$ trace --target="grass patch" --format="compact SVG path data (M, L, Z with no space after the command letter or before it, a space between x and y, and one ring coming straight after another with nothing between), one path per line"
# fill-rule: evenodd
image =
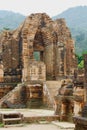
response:
M2 123L0 123L0 127L4 127L4 124Z

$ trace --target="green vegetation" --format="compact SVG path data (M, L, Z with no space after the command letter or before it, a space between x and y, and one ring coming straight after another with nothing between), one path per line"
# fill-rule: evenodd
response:
M87 54L87 51L85 51L81 54L83 55L76 55L76 56L78 60L78 68L83 69L84 67L84 56L83 58L84 54Z
M83 60L78 64L78 68L82 69L83 67L84 69L84 61Z
M0 127L4 127L4 124L0 122Z
M82 54L81 56L77 55L78 63L78 68L82 69L83 67L84 69L84 63Z
M3 30L10 30L10 28L5 28L4 26Z

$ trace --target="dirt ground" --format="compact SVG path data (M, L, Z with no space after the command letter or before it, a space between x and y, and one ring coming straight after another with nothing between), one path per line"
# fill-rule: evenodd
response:
M25 124L24 126L20 127L12 127L4 128L0 128L0 130L75 130L73 129L62 129L55 125L51 124Z
M59 125L56 125L51 122L52 123L48 123L34 124L23 124L23 126L19 127L10 127L12 126L5 128L0 128L0 130L71 130L75 130L70 127L67 129L65 128L67 127L63 128L60 128ZM53 110L49 110L37 109L13 109L15 110L11 109L0 109L0 112L3 112L1 113L5 112L9 113L10 112L16 112L14 111L22 113L25 117L39 116L48 115L46 116L53 115L54 115L54 111ZM66 126L70 125L71 124L65 124L67 123L63 124L65 123L63 122L62 126ZM69 129L70 128L72 129Z

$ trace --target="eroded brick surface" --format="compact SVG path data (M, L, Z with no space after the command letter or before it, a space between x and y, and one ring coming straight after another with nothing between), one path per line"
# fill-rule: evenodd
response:
M36 62L31 59L35 59L34 54L34 52L39 52L40 61L44 63L44 66L46 66L46 75L48 79L55 79L59 77L60 76L64 76L72 74L76 66L76 63L74 51L74 42L71 36L71 34L68 28L64 19L60 19L53 21L49 16L44 13L38 13L36 14L32 14L25 19L24 23L19 26L20 27L13 31L5 31L1 34L0 39L0 47L1 45L0 52L0 60L2 61L3 69L3 80L1 81L8 82L13 82L18 81L18 82L22 80L27 81L25 80L30 80L30 69L29 67L32 61L32 66ZM40 63L38 61L38 65L41 70L43 70L42 67L39 66ZM37 71L34 73L38 73ZM44 81L44 77L43 75L43 79Z

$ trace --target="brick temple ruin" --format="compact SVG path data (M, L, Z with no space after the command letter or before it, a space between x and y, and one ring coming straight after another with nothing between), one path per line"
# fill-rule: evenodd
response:
M51 80L57 81L64 78L73 76L75 71L73 70L77 69L74 45L74 43L73 39L64 19L52 20L47 14L43 13L35 13L37 14L32 14L25 19L24 21L16 30L10 31L4 30L0 35L0 88L1 86L0 93L0 107L16 108L23 107L37 107L43 104L48 104L49 90L47 87L45 90L48 95L45 95L43 91L44 91L43 84L48 80L53 81ZM5 93L1 91L2 87L4 88L10 88L11 91L8 92L8 89ZM54 87L55 90L55 86L51 86ZM14 89L11 88L13 87Z
M1 60L0 67L0 76L1 76L0 80L3 82L25 81L36 80L56 79L60 77L61 76L65 76L73 74L74 70L76 67L76 62L74 50L74 42L71 36L71 34L66 24L64 19L60 19L53 21L49 16L44 13L41 14L39 13L35 14L32 14L28 17L25 20L16 30L12 31L5 31L1 34L0 39L0 62ZM38 56L38 60L35 56L36 52ZM45 70L46 72L46 77L45 74Z
M81 112L81 115L79 116L74 116L75 130L86 130L87 128L87 54L84 54L84 106Z

